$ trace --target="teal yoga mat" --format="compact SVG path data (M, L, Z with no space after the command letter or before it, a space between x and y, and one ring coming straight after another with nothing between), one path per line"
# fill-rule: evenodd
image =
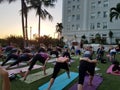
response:
M63 90L63 88L64 88L69 84L76 78L77 78L78 74L79 73L71 72L70 73L70 79L68 78L67 73L64 73L59 76L56 78L54 83L52 87L51 86L51 90ZM49 82L48 82L44 84L37 89L39 90L46 90L49 84Z
M27 79L24 81L24 82L29 84L33 82L48 76L52 74L53 72L53 68L48 68L50 69L46 69L46 71L47 75L45 75L44 76L43 71L38 72L33 74L28 75ZM23 81L23 78L19 79L22 81Z

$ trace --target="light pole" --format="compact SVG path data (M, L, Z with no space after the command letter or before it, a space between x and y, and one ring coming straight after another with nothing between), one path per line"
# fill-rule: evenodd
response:
M30 25L30 39L31 41L32 31L32 27Z

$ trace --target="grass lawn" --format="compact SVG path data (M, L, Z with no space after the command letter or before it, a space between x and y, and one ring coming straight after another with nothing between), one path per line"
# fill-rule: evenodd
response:
M109 67L111 63L109 62L105 63L107 64L103 64L99 62L98 61L97 67L101 69L100 70L96 72L98 73L102 73L103 81L97 90L120 90L120 85L119 87L120 83L120 76L115 76L110 74L106 74L106 71L108 67ZM51 76L47 76L49 77L44 78L30 84L27 84L19 80L15 80L11 81L11 90L38 90L38 87L43 84L49 81ZM75 60L76 61L72 63L70 69L70 70L74 72L78 72L78 70L77 66L79 65L79 61L78 57L73 57ZM74 83L78 81L78 78L76 78L72 83L62 90L68 90ZM47 64L47 68L52 67L53 67L53 64L49 63ZM117 61L118 59L120 63L120 54L117 54ZM31 73L34 73L40 71L38 70L35 70L31 71ZM58 74L60 74L64 72L64 70L61 70L62 71Z

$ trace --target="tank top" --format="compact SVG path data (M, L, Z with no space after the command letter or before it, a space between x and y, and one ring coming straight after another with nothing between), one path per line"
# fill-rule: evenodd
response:
M45 60L49 57L47 53L43 53L41 52L40 54Z

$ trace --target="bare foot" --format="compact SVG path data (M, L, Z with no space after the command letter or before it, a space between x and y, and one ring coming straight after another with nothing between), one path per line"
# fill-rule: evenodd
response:
M47 75L47 73L44 73L44 75Z
M20 74L23 78L24 76L24 72L20 71Z

